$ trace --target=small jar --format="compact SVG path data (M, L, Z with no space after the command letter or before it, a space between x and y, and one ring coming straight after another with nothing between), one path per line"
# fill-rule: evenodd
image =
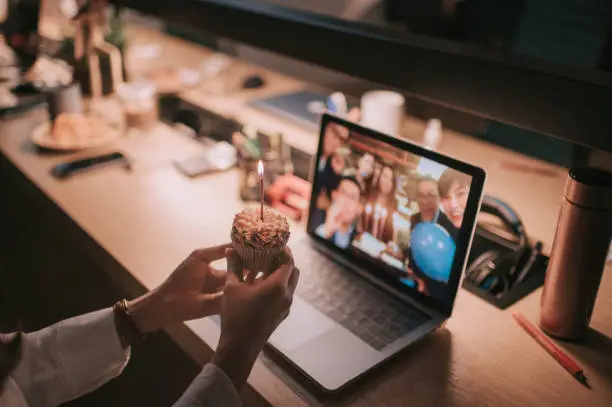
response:
M125 122L127 129L132 128L145 130L154 126L158 121L158 104L156 90L155 86L151 83L146 81L139 81L121 84L117 90L117 94L123 108L125 116Z
M54 121L59 115L64 113L73 114L83 114L85 110L82 95L81 88L78 82L74 82L74 83L47 90L47 101L49 114L51 121Z

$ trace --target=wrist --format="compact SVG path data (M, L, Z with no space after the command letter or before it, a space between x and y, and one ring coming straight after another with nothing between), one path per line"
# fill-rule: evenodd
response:
M161 309L151 292L128 302L127 309L135 325L142 334L147 334L157 331L163 327L162 314L159 310Z
M211 359L210 363L222 370L229 378L238 391L245 384L257 358L264 345L259 346L256 342L250 342L245 345L244 341L233 341L222 337Z

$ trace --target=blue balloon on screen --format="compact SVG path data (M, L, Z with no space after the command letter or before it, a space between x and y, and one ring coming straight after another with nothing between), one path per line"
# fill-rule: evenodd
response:
M438 224L430 222L422 222L415 227L411 235L411 247L412 255L417 267L431 278L438 281L447 282L449 279L455 252L456 245L452 238L446 230Z

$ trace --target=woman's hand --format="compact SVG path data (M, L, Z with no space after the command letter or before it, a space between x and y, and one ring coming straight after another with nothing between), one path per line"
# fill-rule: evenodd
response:
M171 324L204 317L219 313L222 301L223 289L226 279L226 271L213 268L210 263L225 257L225 250L232 245L226 244L219 246L197 250L191 253L172 273L161 285L152 291L128 303L128 310L132 316L139 330L143 333L153 332Z
M218 346L212 358L211 362L223 370L238 389L244 384L258 355L273 332L277 327L288 315L299 276L299 272L295 267L289 251L287 250L287 262L268 276L249 282L240 281L245 272L239 258L230 248L227 253L229 273L225 287L221 312L221 334Z

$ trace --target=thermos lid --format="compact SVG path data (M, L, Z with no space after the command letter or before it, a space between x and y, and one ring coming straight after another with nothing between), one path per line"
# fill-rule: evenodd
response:
M612 173L599 168L587 168L578 168L570 170L564 193L565 199L572 203L586 208L603 210L608 209L612 209Z

